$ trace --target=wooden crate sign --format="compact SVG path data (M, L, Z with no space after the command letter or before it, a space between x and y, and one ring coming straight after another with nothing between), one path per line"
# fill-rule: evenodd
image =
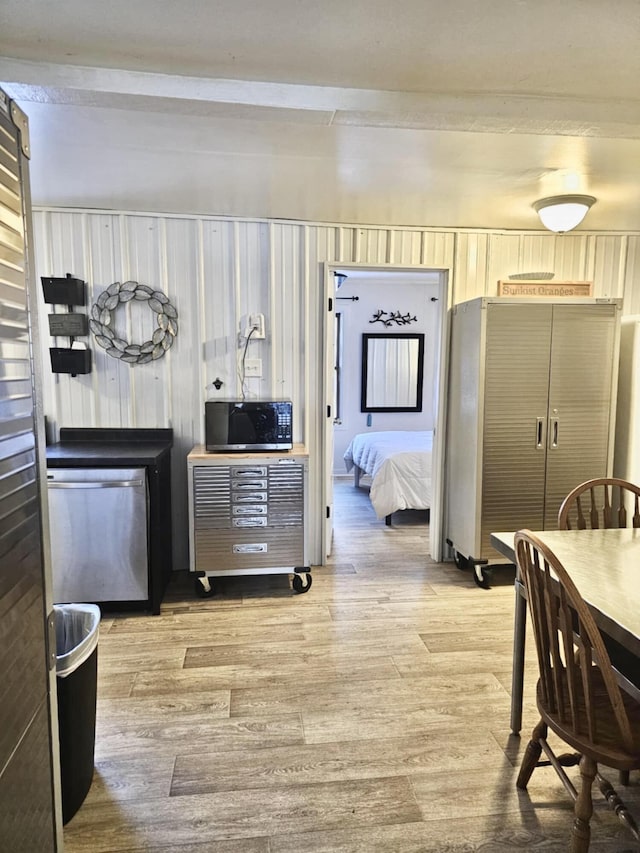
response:
M521 297L592 297L593 282L582 281L578 282L568 281L516 280L501 281L498 284L498 296Z

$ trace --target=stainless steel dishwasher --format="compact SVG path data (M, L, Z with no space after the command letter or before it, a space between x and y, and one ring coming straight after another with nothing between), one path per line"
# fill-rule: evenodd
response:
M149 598L148 567L148 499L145 468L49 468L47 476L51 539L51 548L54 602L110 602L143 600Z

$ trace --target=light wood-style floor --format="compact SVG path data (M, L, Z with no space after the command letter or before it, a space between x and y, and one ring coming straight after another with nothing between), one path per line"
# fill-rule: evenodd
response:
M537 769L526 795L515 790L518 756L537 717L533 700L533 643L528 644L529 671L522 743L508 732L513 606L513 573L496 568L491 591L476 588L469 574L429 559L426 513L396 513L391 529L375 518L366 493L345 480L336 482L336 535L331 565L313 570L313 586L307 594L292 594L288 575L223 579L215 599L196 600L190 578L177 575L158 616L136 615L103 618L100 638L95 782L82 808L65 828L65 853L140 853L452 853L565 852L572 818L572 804L551 768ZM592 850L608 853L639 849L602 800L598 800L592 824ZM639 813L640 787L635 776L622 796Z

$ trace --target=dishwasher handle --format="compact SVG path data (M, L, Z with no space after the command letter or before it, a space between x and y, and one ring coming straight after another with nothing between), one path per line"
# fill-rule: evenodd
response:
M53 479L48 474L48 489L93 489L116 488L141 487L144 483L143 479L127 480L99 481L57 481Z

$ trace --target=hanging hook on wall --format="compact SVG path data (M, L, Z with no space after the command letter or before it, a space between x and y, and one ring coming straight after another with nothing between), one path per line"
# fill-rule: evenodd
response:
M344 283L348 277L346 274L335 271L334 270L333 274L336 279L336 288L339 290Z

